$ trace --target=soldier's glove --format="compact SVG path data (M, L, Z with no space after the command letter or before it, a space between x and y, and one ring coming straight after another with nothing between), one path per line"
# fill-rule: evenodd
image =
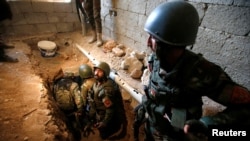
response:
M84 137L88 137L91 133L94 134L95 134L94 130L92 129L91 124L89 124L85 126L83 131L83 135Z
M97 128L102 128L106 126L107 125L103 122L99 122L95 124L94 127Z
M196 120L188 120L185 124L183 130L184 130L185 138L190 141L198 139L198 140L203 141L207 141L208 139L208 129L205 125L205 124L200 121Z

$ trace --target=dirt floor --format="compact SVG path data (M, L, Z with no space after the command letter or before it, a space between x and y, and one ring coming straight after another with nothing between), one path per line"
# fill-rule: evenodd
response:
M0 62L0 111L0 140L5 141L19 140L22 141L47 141L58 140L62 141L67 140L72 140L72 135L69 133L65 124L65 119L61 112L56 105L49 88L50 85L56 75L61 68L65 71L77 70L80 64L87 63L91 65L91 62L77 49L76 44L78 44L83 48L91 53L98 60L105 61L109 63L113 69L119 72L119 73L126 82L138 90L142 88L140 81L130 78L126 71L119 69L122 57L116 57L111 53L104 53L103 48L101 47L96 47L95 44L88 44L87 40L91 37L87 36L83 36L80 32L72 32L74 33L54 34L26 37L14 37L5 39L7 43L14 45L15 49L6 49L7 54L18 59L19 63L4 63ZM131 124L133 120L133 107L137 104L135 100L132 99L130 95L123 91L123 95L128 121L129 122L127 136L121 140L128 141L132 141L132 128ZM37 47L37 43L41 40L48 40L56 42L58 49L56 56L47 58L41 56L41 54ZM88 138L83 138L82 141L98 141L98 135L96 131L96 135L92 135ZM209 105L215 105L213 103Z

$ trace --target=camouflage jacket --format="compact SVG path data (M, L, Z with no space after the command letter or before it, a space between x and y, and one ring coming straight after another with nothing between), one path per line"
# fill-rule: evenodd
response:
M222 116L219 114L212 117L211 119L219 124L224 124L239 123L243 119L242 116L249 120L250 113L245 111L249 108L250 100L250 95L248 90L232 81L232 79L217 65L208 61L201 56L186 50L179 62L171 72L167 72L160 68L159 61L154 54L150 65L152 70L148 87L145 92L147 96L143 101L145 109L149 116L149 120L152 126L153 126L159 131L165 133L171 130L176 117L182 116L183 120L182 124L189 119L198 119L202 117L202 96L206 96L221 104L225 105L232 113L228 112ZM176 111L177 115L173 112ZM176 120L180 123L179 119Z
M84 80L82 85L81 86L81 95L83 99L83 105L86 106L87 104L87 98L88 92L95 82L95 78L88 78L90 79L86 79Z
M109 79L106 82L100 85L99 86L97 82L93 85L88 94L88 101L90 105L90 117L95 118L96 121L99 122L105 122L103 123L108 124L113 120L122 120L122 116L123 116L122 112L124 113L125 109L124 111L123 103L120 91L118 86L113 80Z
M54 96L56 101L61 109L66 112L81 112L83 107L83 101L80 92L78 84L75 82L70 78L61 78L55 83L54 88Z

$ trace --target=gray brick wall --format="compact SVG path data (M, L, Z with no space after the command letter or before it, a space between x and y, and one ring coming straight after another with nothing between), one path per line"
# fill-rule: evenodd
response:
M196 43L192 50L203 54L205 58L222 66L234 80L250 89L250 41L250 0L190 0L188 1L196 7L200 17L200 25ZM81 26L77 16L74 0L72 3L57 3L35 2L32 0L27 0L23 1L10 1L11 7L14 15L12 21L6 21L0 26L5 26L5 29L9 35L20 35L24 34L28 35L32 35L44 33L48 33L67 32L77 30L81 30ZM138 51L145 51L149 54L149 51L146 46L147 34L143 29L147 17L154 8L166 0L102 0L102 11L103 35L105 39L114 39L128 47ZM113 17L109 15L109 9L113 9L117 11L117 16Z
M78 18L74 2L70 3L60 3L46 2L31 0L22 0L18 1L9 1L13 15L13 19L11 21L5 20L4 23L1 23L1 26L4 26L5 34L12 35L32 35L48 33L71 32L69 31L81 30L81 25Z

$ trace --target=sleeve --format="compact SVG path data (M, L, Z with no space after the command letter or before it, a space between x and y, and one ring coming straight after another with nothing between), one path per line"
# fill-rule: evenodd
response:
M190 88L194 94L195 93L201 96L206 96L217 102L226 106L250 103L250 98L249 91L241 86L235 83L222 68L208 61L204 60L194 71L189 83L188 84L188 88Z
M114 100L113 96L114 96L112 88L104 88L102 92L100 94L102 97L102 101L105 107L105 116L103 122L106 124L111 121L111 120L114 115L115 108L114 105ZM104 94L101 94L102 93Z
M248 90L242 86L241 86L233 81L221 68L217 68L215 72L208 75L203 80L203 87L205 91L206 96L207 96L215 101L228 107L232 106L247 105L245 104L249 105L250 103L250 95L249 90Z
M77 109L78 112L81 112L83 109L83 102L80 92L79 87L77 83L72 83L71 89L72 87L72 92L74 99Z
M204 117L201 120L208 125L210 124L213 125L234 125L239 124L246 123L250 124L250 114L249 110L250 106L250 94L248 89L238 84L231 79L223 69L216 65L214 65L210 63L209 65L208 63L206 68L200 69L199 78L200 82L197 88L199 88L199 91L203 93L203 95L207 96L213 100L227 107L226 108L225 110L216 114L212 116Z
M83 83L82 87L81 88L81 94L83 102L83 105L86 106L87 102L87 97L89 88L88 88L86 83Z
M201 118L201 122L202 121L207 125L229 125L227 126L236 125L250 125L250 114L249 110L250 106L250 95L249 91L245 88L237 84L227 84L223 89L218 98L218 101L225 104L227 107L225 110L213 116L208 116Z

